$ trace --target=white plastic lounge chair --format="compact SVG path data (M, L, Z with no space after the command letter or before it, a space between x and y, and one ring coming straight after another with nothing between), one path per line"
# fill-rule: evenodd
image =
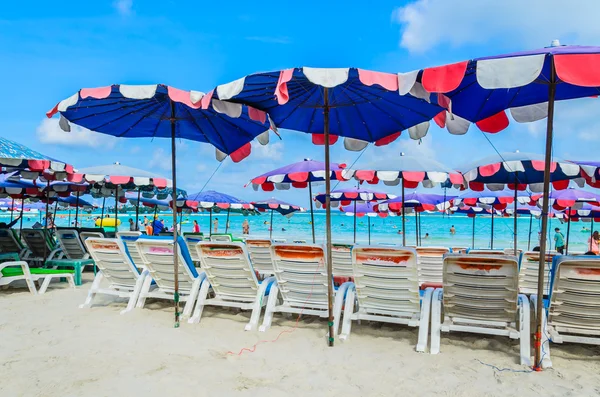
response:
M503 251L505 255L514 255L514 248L505 248ZM517 257L519 257L523 252L523 250L521 249L517 249Z
M274 243L286 243L287 241L286 239L280 238L273 238L272 241Z
M528 251L523 254L521 258L519 276L519 292L523 294L537 294L538 288L539 255L539 252L533 251ZM551 279L550 275L552 267L552 260L556 253L546 253L545 257L546 263L544 282L544 296L548 296L550 289Z
M13 229L0 229L0 252L5 253L18 253L19 257L23 257L27 253L27 249L17 237Z
M233 239L231 234L212 234L210 237L210 241L215 242L231 242Z
M468 249L467 247L451 247L452 253L466 253Z
M173 300L174 294L173 239L168 237L152 236L142 236L136 242L140 255L151 276L145 279L136 307L143 308L145 304L146 298L155 298ZM181 318L188 318L192 313L202 282L205 278L205 274L197 272L190 255L184 239L180 236L177 241L179 291L180 301L186 302ZM152 279L156 282L157 288L150 290Z
M271 240L267 239L253 238L248 237L246 240L247 249L254 268L262 276L270 276L274 275L274 268L271 255Z
M570 256L558 256L554 262L552 273L552 286L547 319L545 315L542 321L542 367L547 368L551 367L549 338L553 343L569 342L593 345L600 345L600 258L592 256ZM532 294L531 298L534 308L537 308L537 296Z
M428 338L431 301L434 288L427 288L421 302L419 294L419 283L416 250L409 248L389 248L377 246L368 246L364 247L355 247L352 252L352 261L354 273L354 287L350 286L347 293L344 308L344 315L340 339L344 340L348 338L351 328L351 321L365 320L408 325L412 327L419 327L419 335L416 350L423 353L426 349ZM354 313L355 295L358 303L358 310Z
M7 285L15 281L24 280L26 283L30 292L35 295L38 294L44 294L53 278L66 278L71 287L75 288L73 273L68 271L34 268L30 269L26 261L9 261L0 264L0 286ZM34 282L39 280L43 280L39 290L36 290Z
M340 277L350 279L353 277L352 252L353 245L349 244L343 244L334 243L332 246L332 269L334 277Z
M199 233L184 233L183 237L186 243L188 250L193 261L196 267L199 267L200 259L198 255L195 247L199 242L204 241L203 235Z
M437 288L441 287L443 276L443 256L450 252L449 248L443 247L416 247L417 256L417 260L419 275L419 285L433 286L433 287Z
M432 301L431 326L431 354L437 354L440 350L440 333L454 331L505 336L520 340L520 364L531 365L530 348L530 305L526 295L518 295L518 265L517 258L513 256L447 254L444 259L443 289L435 289Z
M262 308L267 302L266 296L269 286L275 282L275 277L270 277L259 283L257 279L244 244L239 242L199 242L195 248L200 259L201 269L206 273L206 278L200 287L200 291L193 316L189 319L188 323L199 323L202 313L205 306L235 307L244 310L252 310L250 321L245 325L245 330L253 330L258 324ZM208 297L211 288L214 293L213 299Z
M56 236L59 242L61 248L65 256L69 259L77 260L84 259L88 259L90 256L86 250L79 235L79 233L76 229L68 228L63 229L59 228L56 231Z
M104 238L106 237L104 233L99 231L79 231L79 236L81 240L85 247L85 242L88 238L92 237L97 238Z
M144 263L139 253L136 243L137 239L143 234L139 231L121 231L116 233L117 238L121 239L133 264L139 269L145 269Z
M505 250L495 249L472 249L468 250L467 254L472 255L506 255L504 251Z
M293 242L295 244L306 244L307 242L306 240L302 239L294 239Z
M122 240L118 239L99 238L89 237L85 242L87 249L97 265L99 271L97 272L84 304L80 305L80 308L87 308L91 307L94 297L98 294L103 294L115 296L123 298L128 298L128 303L126 308L119 313L124 314L130 311L134 308L139 296L144 280L148 275L147 269L141 273L134 264L127 253L126 248ZM109 283L108 288L102 288L101 284L104 279Z
M325 254L322 246L309 244L272 244L271 249L277 284L272 284L263 323L258 330L265 331L271 326L274 313L279 312L328 317L328 285L334 281L327 277L327 270L325 264ZM352 283L347 282L341 285L335 293L334 316L334 336L337 333L345 292ZM278 304L278 297L283 301Z

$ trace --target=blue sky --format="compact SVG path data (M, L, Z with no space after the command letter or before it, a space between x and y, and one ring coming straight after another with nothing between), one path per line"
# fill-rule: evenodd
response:
M4 3L0 24L0 73L4 78L5 95L0 108L0 134L28 145L34 149L82 168L116 161L170 177L170 149L166 140L120 140L85 131L77 131L67 134L57 129L56 121L45 120L45 112L80 88L118 84L145 84L160 83L207 92L215 86L254 72L301 66L326 67L357 67L389 72L401 72L480 56L546 46L556 37L564 44L600 45L600 25L596 20L600 5L591 0L577 2L576 6L564 8L558 0L507 1L430 0L359 2L348 1L260 2L232 1L222 2L129 0L45 2L38 1ZM238 165L226 160L207 187L251 200L269 197L271 193L259 193L242 186L252 177L279 166L308 157L322 160L322 147L312 145L307 135L284 130L281 140L264 147L255 147L251 156ZM474 125L465 136L453 136L434 126L421 142L411 141L406 133L394 144L382 148L368 147L355 166L367 168L377 160L392 161L402 152L433 157L452 167L494 153L494 148ZM598 99L585 99L557 105L554 154L569 159L597 159L600 146ZM199 190L218 165L212 148L195 142L179 142L178 180L190 192ZM543 152L545 121L521 125L512 120L509 129L488 138L499 151ZM302 205L307 205L307 191L291 190L277 194L280 198ZM353 163L359 154L345 151L339 143L332 151L333 161Z

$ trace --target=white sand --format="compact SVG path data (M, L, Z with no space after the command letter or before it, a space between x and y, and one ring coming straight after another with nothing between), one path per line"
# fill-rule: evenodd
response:
M518 343L509 339L458 334L442 337L442 354L434 356L415 352L416 330L400 326L365 323L354 326L350 339L331 348L325 347L325 320L305 317L294 332L283 334L277 342L260 344L254 353L232 356L225 353L252 346L261 339L274 339L282 331L294 325L294 320L276 316L272 329L265 333L242 331L249 314L215 308L206 309L201 324L193 325L185 323L178 329L172 328L172 309L167 302L153 301L145 309L119 316L124 303L103 296L92 309L80 309L92 277L86 273L86 283L75 291L54 283L44 296L32 296L23 288L0 289L0 330L1 396L212 396L247 395L251 396L320 395L384 396L403 395L476 396L583 396L600 395L600 348L574 345L552 345L554 369L538 373L499 372L478 362L477 359L504 368L526 370L518 364Z

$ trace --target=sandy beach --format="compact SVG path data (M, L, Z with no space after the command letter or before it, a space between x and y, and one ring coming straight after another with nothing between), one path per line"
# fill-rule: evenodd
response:
M92 309L78 309L84 300L93 275L86 273L84 284L75 290L69 289L66 283L53 283L45 295L32 296L25 288L11 286L0 290L0 352L3 380L0 384L0 396L105 396L128 395L162 396L167 395L259 395L263 393L273 396L296 395L331 396L343 395L382 396L401 395L484 396L583 396L600 395L600 346L552 345L553 368L542 373L499 371L485 364L517 371L529 371L518 363L518 342L498 337L482 337L458 333L442 336L442 354L434 356L415 352L416 330L394 325L363 322L354 326L348 342L336 341L335 348L327 348L325 343L326 323L322 319L303 317L295 331L283 333L277 342L259 344L254 351L236 355L243 348L251 348L261 340L273 340L284 330L293 331L296 318L277 316L271 329L265 333L243 331L249 313L217 308L207 308L200 324L183 323L179 329L172 328L172 309L169 302L154 300L144 308L121 316L118 312L125 306L124 301L101 295Z

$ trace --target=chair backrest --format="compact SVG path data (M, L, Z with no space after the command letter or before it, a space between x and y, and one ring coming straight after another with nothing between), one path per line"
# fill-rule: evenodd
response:
M416 247L417 256L417 260L419 276L419 284L428 283L441 284L443 279L443 256L451 251L446 247Z
M504 248L503 251L505 255L514 255L514 248ZM521 249L517 249L517 256L520 256L523 252L523 250Z
M472 255L506 255L504 251L505 250L479 249L472 249L468 250L467 254Z
M353 244L343 244L333 243L332 246L332 269L334 277L353 277L352 252Z
M325 254L322 246L309 244L272 244L271 251L275 273L281 295L285 303L294 307L304 307L318 309L326 309L328 301L327 296L329 283L334 283L327 276L327 271L325 263Z
M538 288L539 256L540 253L536 251L527 251L521 256L519 275L519 287L520 293L527 294L537 294ZM545 267L544 284L544 294L545 296L549 295L550 291L552 263L553 259L557 254L555 253L546 253L545 258L546 263Z
M453 253L467 253L468 249L467 247L451 247L452 254Z
M217 234L215 233L210 236L210 241L215 242L231 242L233 239L231 234L227 233L228 234L223 233Z
M204 241L203 233L184 233L183 236L189 251L191 257L194 263L199 263L200 261L197 251L195 247L199 242Z
M49 255L51 251L55 248L54 242L50 234L50 231L45 229L23 229L21 235L23 239L32 253L34 257L42 258Z
M57 228L56 235L64 254L66 255L68 259L82 259L87 258L88 254L82 242L76 229L68 228Z
M518 298L518 260L515 256L447 254L444 257L443 290L444 315L452 318L471 319L482 321L491 321L509 323L516 321Z
M106 236L103 230L102 232L99 231L83 231L79 230L79 236L81 240L84 245L86 240L91 237L98 238L105 238Z
M156 236L140 236L136 242L140 255L151 276L155 281L158 287L166 292L174 291L174 259L173 238ZM193 283L198 276L186 244L181 235L177 241L178 247L177 251L179 267L178 265L179 288L181 291L190 292Z
M20 242L17 238L12 229L0 229L0 252L7 253L18 253L24 248Z
M600 336L600 258L592 256L570 256L558 256L554 261L552 273L553 277L548 322L560 332L568 329L568 333L577 333Z
M117 238L121 239L131 259L136 267L140 268L145 267L144 263L138 250L136 243L137 239L143 234L139 231L121 231L117 233Z
M415 249L409 248L392 248L377 246L357 246L352 249L352 262L356 292L360 310L372 314L395 315L402 313L406 315L411 315L420 311L419 287L417 261L417 253Z
M246 301L246 302L255 300L258 287L258 282L245 247L243 243L237 242L201 242L196 245L197 254L200 258L200 265L207 277L217 298L227 300Z
M302 239L295 239L294 238L293 243L298 244L306 244L307 242L306 240Z
M274 268L271 253L271 247L272 243L269 239L247 238L246 243L247 249L251 259L254 269L262 275L274 275Z
M275 243L286 243L287 241L286 239L280 238L276 238L272 239L272 242Z
M105 238L90 237L84 241L87 248L96 265L102 272L113 288L123 287L134 288L140 273L135 265L127 254L125 246L122 240Z

